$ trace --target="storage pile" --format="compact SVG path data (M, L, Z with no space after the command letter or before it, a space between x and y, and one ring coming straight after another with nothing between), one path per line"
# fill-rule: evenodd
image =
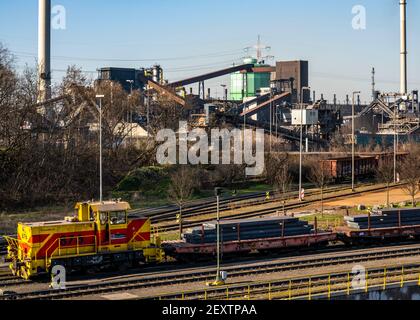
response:
M420 208L416 208L412 209L382 209L375 212L370 216L370 228L373 229L386 228L399 227L399 212L401 217L401 226L409 226L420 225ZM359 215L357 216L349 217L345 217L345 221L350 228L358 230L364 230L369 228L369 215Z
M220 221L220 231L221 241L225 242L243 240L262 239L303 235L307 235L312 233L313 226L308 224L306 221L301 221L297 218L287 217L281 217L277 218L270 218L254 219L240 220ZM191 244L214 243L217 241L217 226L216 222L210 222L190 230L183 235L185 241Z

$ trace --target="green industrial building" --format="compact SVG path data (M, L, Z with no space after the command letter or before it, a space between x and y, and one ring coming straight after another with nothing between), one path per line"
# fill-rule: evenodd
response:
M257 59L248 58L244 60L244 64L254 64L255 69L254 72L238 72L231 74L230 95L230 100L238 101L242 101L245 97L253 97L257 96L261 88L270 88L271 72L275 70L267 65L258 63Z

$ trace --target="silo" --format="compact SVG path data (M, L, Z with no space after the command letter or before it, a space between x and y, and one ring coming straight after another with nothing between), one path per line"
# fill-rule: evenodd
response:
M231 100L240 101L247 97L254 97L257 95L261 88L266 88L270 87L271 73L270 69L263 69L267 67L270 68L270 66L263 64L258 63L257 59L253 58L247 58L242 62L245 64L253 64L257 71L253 72L238 72L231 74L230 98ZM259 67L262 71L258 71Z

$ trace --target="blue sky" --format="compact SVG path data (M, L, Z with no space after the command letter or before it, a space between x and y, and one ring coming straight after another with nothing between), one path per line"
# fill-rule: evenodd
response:
M146 67L159 62L166 72L164 76L171 81L229 66L246 55L243 49L256 43L257 35L261 35L263 43L272 47L270 54L277 60L289 60L304 59L310 62L310 86L330 100L335 92L342 101L347 93L361 89L363 100L370 100L370 72L372 66L376 67L378 88L384 91L399 91L399 0L267 0L262 2L246 0L119 0L52 0L52 5L63 5L66 9L66 30L54 30L52 34L52 64L54 80L59 80L68 65L75 64L83 68L89 76L96 77L94 71L101 66ZM34 66L37 49L37 0L0 0L0 41L17 55L17 64L21 69L26 63ZM420 88L420 60L420 46L418 40L420 4L418 0L408 0L409 89ZM365 6L367 14L367 30L353 30L352 25L352 9L356 4ZM220 84L228 83L227 76L205 83L221 96L222 92Z

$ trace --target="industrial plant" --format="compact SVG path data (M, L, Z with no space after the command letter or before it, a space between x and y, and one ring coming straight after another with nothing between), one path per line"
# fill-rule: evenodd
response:
M36 68L17 71L12 52L0 42L0 233L0 300L113 300L159 301L163 307L160 314L192 317L203 311L196 308L177 309L171 301L202 300L213 302L235 300L225 315L260 315L263 310L249 300L367 300L418 299L420 282L420 110L418 90L409 90L408 72L416 72L408 67L407 0L400 0L391 7L400 15L399 32L400 56L394 55L395 66L400 61L400 85L392 93L378 88L377 67L374 60L366 71L370 100L365 102L358 88L346 88L349 92L343 96L332 94L330 100L311 78L315 62L308 58L283 59L273 57L265 38L255 33L256 44L243 49L244 55L224 66L187 76L176 74L165 65L164 59L132 60L123 67L117 64L118 59L102 60L90 80L77 64L69 65L62 79L54 82L51 0L38 0L38 48ZM332 79L328 92L336 91ZM261 169L248 173L253 164Z
M299 151L300 131L304 127L303 139L307 142L306 150L316 151L326 147L333 135L340 132L341 127L355 120L355 144L381 143L385 141L391 145L412 140L419 140L420 124L418 90L407 91L407 69L406 2L401 2L400 40L401 44L400 70L400 90L395 92L380 92L375 86L375 69L372 67L372 101L361 104L360 93L341 97L339 104L336 94L332 101L325 100L322 92L311 91L309 75L310 61L277 61L273 66L265 60L271 56L264 57L264 50L271 48L262 45L260 36L255 47L255 55L251 54L243 59L244 63L170 83L165 78L165 72L160 65L126 68L117 68L110 66L105 66L99 69L96 83L111 82L119 83L128 93L138 89L142 95L138 104L147 105L147 114L131 113L127 121L131 123L136 122L139 126L147 127L154 110L153 105L159 96L164 96L186 111L187 118L191 126L207 127L213 121L218 124L227 123L237 128L247 127L262 128L288 145L287 150ZM39 104L46 106L44 110L46 114L51 113L55 103L60 103L60 97L52 99L50 91L51 83L51 42L49 26L50 22L49 1L41 4L39 10ZM224 99L213 98L210 88L206 88L206 81L227 75L230 76L230 86L220 83L224 91ZM346 132L346 142L352 145L352 137Z

